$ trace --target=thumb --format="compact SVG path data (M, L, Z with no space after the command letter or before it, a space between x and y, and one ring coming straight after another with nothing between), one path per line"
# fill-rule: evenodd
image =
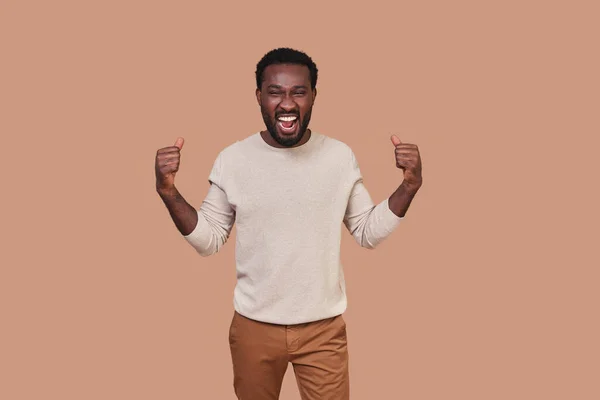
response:
M391 138L391 140L394 146L397 146L401 144L402 143L400 139L395 135L392 135Z
M175 146L179 148L181 150L183 146L184 142L184 138L180 137L178 137L175 143Z

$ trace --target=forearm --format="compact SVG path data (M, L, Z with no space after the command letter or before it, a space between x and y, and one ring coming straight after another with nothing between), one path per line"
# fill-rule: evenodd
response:
M375 205L362 181L358 181L354 186L350 196L344 219L344 223L359 245L366 248L373 249L393 232L400 222L402 218L397 216L391 211L388 197Z
M198 222L198 213L196 209L187 202L175 187L168 190L160 189L156 190L163 201L169 212L171 217L177 228L182 235L189 235L195 228Z
M389 208L396 216L400 217L404 217L413 199L420 187L422 183L414 184L408 185L405 180L389 198Z

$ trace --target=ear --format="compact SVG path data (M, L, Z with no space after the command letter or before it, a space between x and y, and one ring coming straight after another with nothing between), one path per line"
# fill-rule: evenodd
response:
M315 99L317 95L317 91L316 87L315 87L312 92L313 92L312 95L312 101L314 104Z
M262 106L261 101L261 93L260 89L257 88L256 91L256 95L257 101L259 106Z

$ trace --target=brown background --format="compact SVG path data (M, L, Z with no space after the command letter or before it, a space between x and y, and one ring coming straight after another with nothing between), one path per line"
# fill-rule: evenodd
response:
M232 314L235 233L220 254L204 260L179 236L154 188L154 152L172 144L179 135L186 138L177 185L190 203L198 208L207 190L207 176L216 155L224 146L264 128L254 94L254 65L271 47L290 46L307 51L321 70L312 128L344 141L354 149L373 199L380 202L400 183L401 174L394 164L390 133L421 147L424 183L401 227L374 252L359 248L346 231L342 247L349 294L348 325L353 399L600 399L598 212L599 62L598 8L592 1L400 2L356 4L324 2L252 2L226 3L123 1L2 1L0 16L1 61L2 209L0 399L234 399L227 333ZM299 399L291 368L286 376L281 399Z

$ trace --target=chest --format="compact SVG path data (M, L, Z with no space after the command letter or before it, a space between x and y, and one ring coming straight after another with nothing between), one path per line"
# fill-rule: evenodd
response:
M346 204L349 193L346 169L341 162L334 160L321 160L317 163L297 163L292 160L279 163L265 161L251 162L237 168L227 190L230 203L235 210L238 218L263 218L268 219L274 216L304 215L313 217L328 213L342 204Z

